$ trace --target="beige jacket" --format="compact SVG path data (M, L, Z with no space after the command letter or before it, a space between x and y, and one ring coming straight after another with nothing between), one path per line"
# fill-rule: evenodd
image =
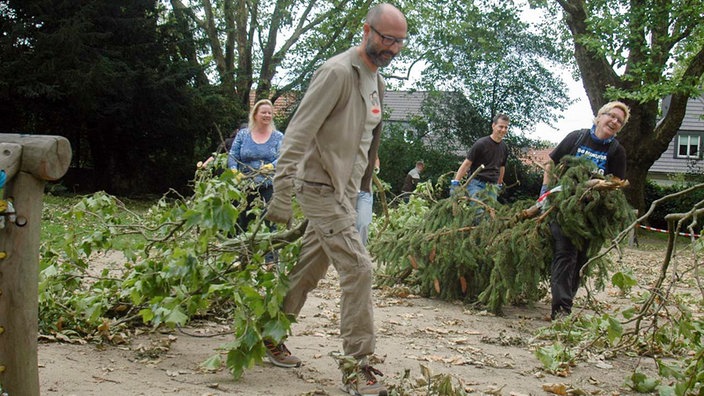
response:
M286 130L274 180L274 194L277 199L290 202L294 179L334 186L336 200L342 203L346 187L349 182L362 136L367 109L360 86L359 69L365 66L355 47L328 60L315 72L308 89ZM381 121L373 130L373 138L368 155L370 165L367 170L373 169L374 161L377 156L382 127ZM385 85L382 77L377 74L379 99L383 98ZM364 177L364 182L370 184L372 179Z

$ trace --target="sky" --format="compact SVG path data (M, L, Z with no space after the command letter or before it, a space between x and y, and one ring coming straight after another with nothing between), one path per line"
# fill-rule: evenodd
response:
M536 125L535 131L530 133L525 132L525 135L530 138L549 141L554 143L558 143L570 132L579 129L588 128L592 126L593 116L587 96L582 85L581 81L576 81L566 72L557 73L568 87L568 96L575 102L561 112L562 119L556 123L554 128L542 123ZM522 18L527 22L533 22L548 17L540 10L532 9L525 3L522 12Z
M554 143L558 143L570 132L579 129L588 128L592 126L593 115L589 103L587 96L580 82L576 82L570 76L562 76L569 89L569 97L574 100L573 104L563 110L561 114L563 118L557 122L555 128L542 123L536 125L534 132L530 133L526 132L526 136L533 139L546 140Z

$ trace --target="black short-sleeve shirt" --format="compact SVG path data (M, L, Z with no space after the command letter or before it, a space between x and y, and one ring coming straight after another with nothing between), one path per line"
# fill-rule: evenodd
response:
M500 173L500 168L506 165L508 154L508 147L503 140L497 143L488 135L477 140L472 146L468 152L466 158L472 162L469 173L472 174L479 166L483 164L485 168L475 177L478 180L491 183L497 183Z
M625 180L626 166L626 153L624 148L614 139L610 144L605 144L598 142L591 138L588 129L571 131L558 145L550 154L550 158L557 164L565 155L573 155L576 157L587 157L596 165L601 175L612 175ZM586 131L587 136L579 143L575 153L574 149L580 139ZM610 145L617 144L616 150L609 154Z

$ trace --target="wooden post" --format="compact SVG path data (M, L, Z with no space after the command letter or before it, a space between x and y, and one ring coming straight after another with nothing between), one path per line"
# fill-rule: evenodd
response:
M67 170L71 159L71 149L68 140L60 136L0 134L0 170L6 171L6 180L0 200L11 200L15 211L12 217L5 213L0 213L5 219L4 228L0 229L0 258L0 382L4 391L13 396L39 396L39 386L37 348L38 330L38 289L40 226L45 181L56 180L63 176Z

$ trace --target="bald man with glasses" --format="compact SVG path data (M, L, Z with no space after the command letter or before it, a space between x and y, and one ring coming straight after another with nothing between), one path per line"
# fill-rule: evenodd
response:
M355 226L357 216L355 208L359 191L372 188L360 183L372 183L368 173L374 171L373 163L377 157L382 127L382 101L385 85L377 69L389 65L406 43L407 23L402 12L390 4L379 4L367 13L361 44L328 60L315 72L308 89L286 131L274 180L274 193L267 209L266 219L286 224L292 217L291 199L294 191L303 213L309 222L303 238L299 259L289 275L289 289L283 301L283 311L293 317L298 316L310 291L314 289L332 264L339 274L341 296L340 334L343 340L344 354L356 358L358 363L355 375L343 375L343 390L352 395L387 395L386 387L375 377L381 373L370 365L368 357L374 353L376 340L373 317L372 284L372 261ZM281 340L267 339L264 333L268 358L275 366L296 367L302 362L288 350Z

